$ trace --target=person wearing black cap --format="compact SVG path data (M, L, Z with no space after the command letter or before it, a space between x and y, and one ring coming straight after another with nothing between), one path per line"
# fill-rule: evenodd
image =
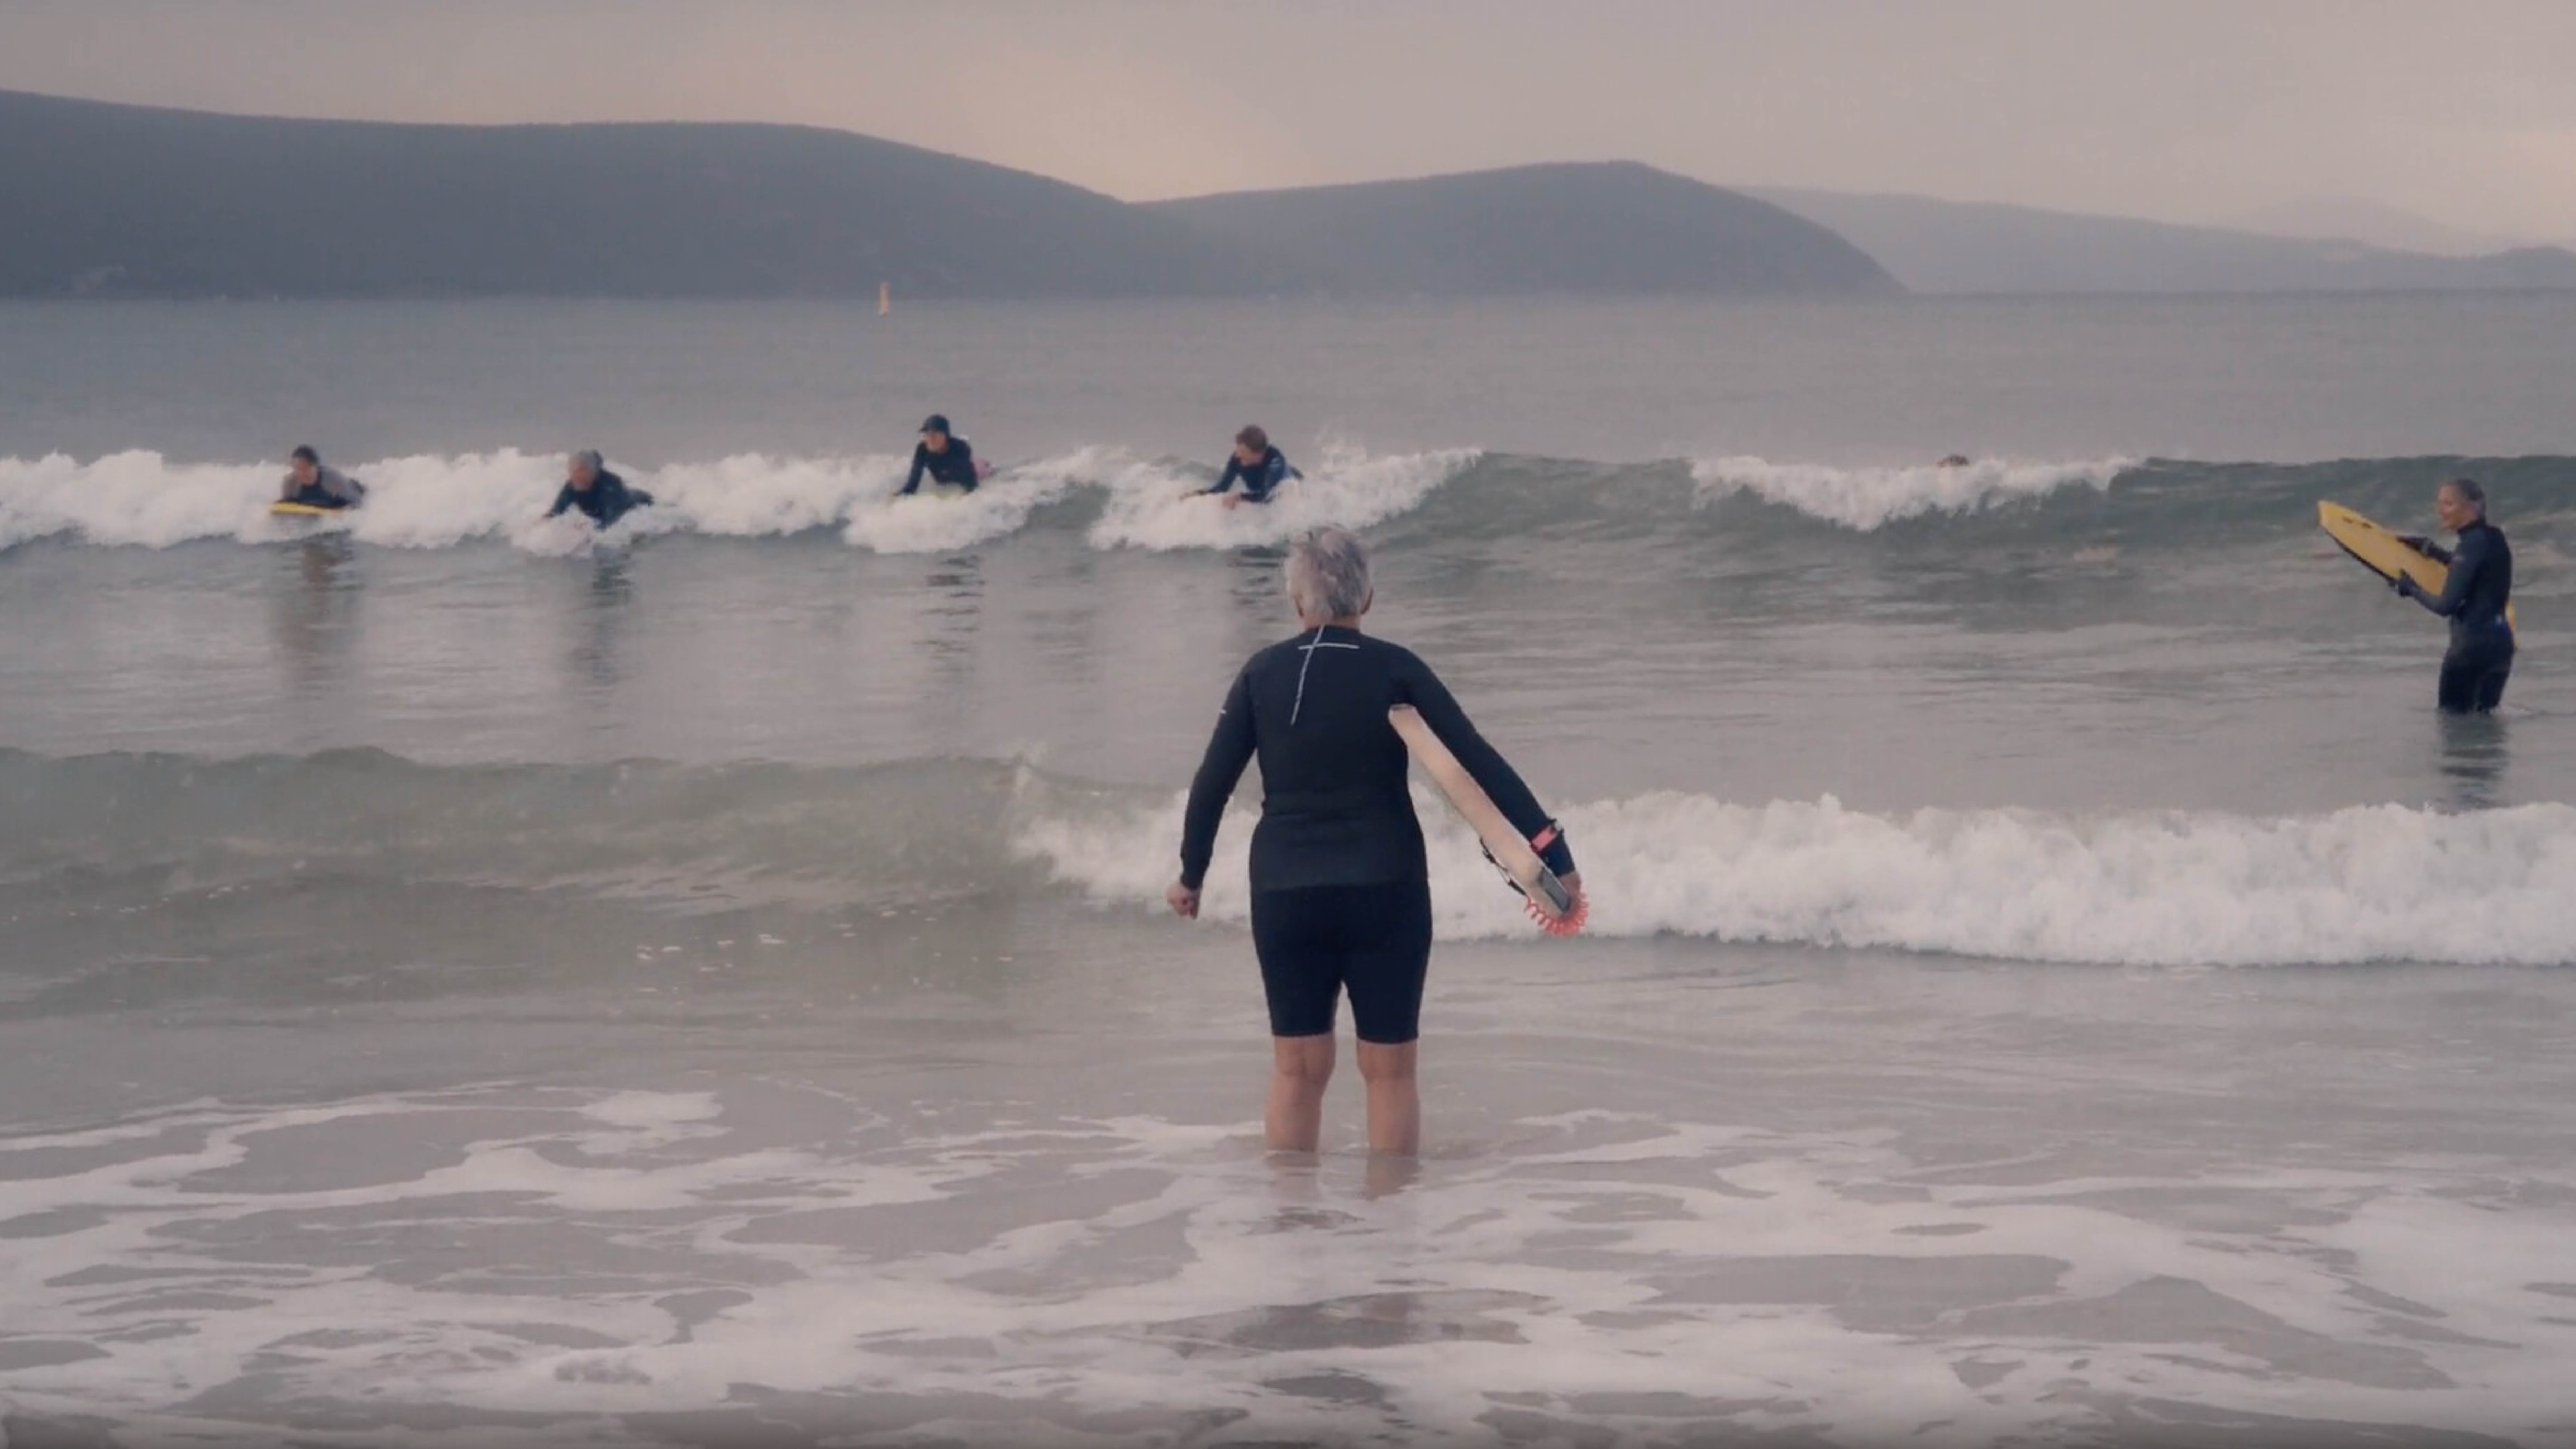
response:
M354 507L363 501L366 492L364 484L320 463L317 450L308 445L296 447L290 456L290 472L282 486L279 502L333 510Z
M967 492L973 491L983 476L967 439L952 434L948 420L944 415L934 414L924 421L906 482L896 496L910 496L916 493L925 474L936 484L955 487Z
M1234 452L1216 485L1204 493L1224 496L1224 506L1230 509L1242 503L1261 504L1269 502L1283 482L1304 476L1288 463L1281 451L1271 444L1263 427L1250 424L1237 433ZM1238 479L1245 485L1241 495L1233 495L1229 491Z

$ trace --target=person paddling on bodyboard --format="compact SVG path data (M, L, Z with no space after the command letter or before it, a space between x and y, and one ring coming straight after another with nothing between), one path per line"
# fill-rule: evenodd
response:
M295 507L340 510L357 506L364 501L366 490L363 483L323 464L316 449L306 444L295 448L290 456L290 472L283 483L278 503Z
M1267 504L1286 481L1303 477L1269 441L1265 430L1257 425L1247 425L1236 435L1234 451L1216 485L1202 492L1202 496L1220 496L1224 507L1231 510L1245 503ZM1240 495L1230 491L1238 479L1245 487Z
M946 415L934 414L924 421L906 482L895 496L904 497L916 495L925 475L937 486L971 493L992 472L991 465L975 457L969 440L953 433Z
M650 493L628 486L620 476L606 469L600 452L586 449L573 453L567 459L567 477L545 517L551 519L577 509L598 528L611 527L635 508L651 506L655 500Z

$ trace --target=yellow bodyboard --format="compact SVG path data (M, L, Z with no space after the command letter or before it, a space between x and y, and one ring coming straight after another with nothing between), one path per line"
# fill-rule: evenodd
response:
M313 505L289 502L277 502L270 505L269 511L273 516L288 517L326 517L333 516L347 510L325 508Z
M2388 528L2340 504L2321 501L2318 506L2320 526L2346 553L2390 583L2402 576L2411 578L2425 591L2437 594L2447 585L2449 567L2413 549ZM2504 613L2508 627L2517 625L2510 603Z

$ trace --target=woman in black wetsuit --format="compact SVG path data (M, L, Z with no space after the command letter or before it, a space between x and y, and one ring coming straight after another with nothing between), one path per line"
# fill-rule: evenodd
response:
M2444 526L2457 532L2456 548L2446 550L2419 536L2401 540L2449 569L2446 586L2438 595L2428 593L2404 575L2395 580L2396 591L2449 621L2450 639L2438 682L2438 704L2446 714L2489 713L2499 705L2513 664L2517 641L2506 615L2513 583L2513 557L2504 533L2488 520L2485 490L2474 480L2462 478L2443 482L2436 491L2436 513Z
M1420 1109L1415 1079L1419 1010L1433 933L1424 839L1408 791L1409 753L1387 718L1390 706L1411 704L1519 831L1533 840L1547 864L1580 899L1580 880L1562 835L1511 767L1480 737L1440 679L1411 652L1359 632L1373 598L1367 556L1356 537L1329 527L1297 540L1287 560L1288 589L1302 633L1254 655L1235 679L1188 799L1179 879L1167 895L1176 914L1194 919L1222 814L1249 759L1259 755L1264 789L1262 816L1251 847L1252 925L1274 1040L1274 1069L1265 1116L1266 1140L1273 1149L1313 1151L1318 1143L1322 1097L1334 1064L1334 1016L1339 995L1350 997L1368 1099L1368 1138L1372 1152L1411 1155L1418 1150Z

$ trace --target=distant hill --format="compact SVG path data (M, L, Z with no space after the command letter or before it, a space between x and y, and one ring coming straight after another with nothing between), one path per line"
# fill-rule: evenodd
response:
M1915 197L1764 188L1752 193L1836 231L1873 256L1911 290L1932 293L2222 293L2435 290L2527 290L2576 288L2576 253L2553 247L2527 248L2468 258L2425 255L2361 245L1991 204L1958 203Z
M459 127L240 117L0 93L0 295L391 297L506 295L704 297L868 297L884 281L903 299L1398 293L1895 291L1877 265L1831 233L1764 203L1633 165L1555 167L1139 206L1034 175L848 133L765 124L643 124Z
M1070 297L1237 292L1275 283L1174 220L1050 179L853 134L773 125L667 124L459 127L249 118L0 93L0 295L88 293L196 296L861 296L890 281L900 297Z
M1542 293L1850 294L1901 291L1879 264L1831 230L1763 201L1634 163L1541 165L1421 179L1220 195L1149 204L1147 208L1242 249L1316 290L1345 294L1451 296Z

